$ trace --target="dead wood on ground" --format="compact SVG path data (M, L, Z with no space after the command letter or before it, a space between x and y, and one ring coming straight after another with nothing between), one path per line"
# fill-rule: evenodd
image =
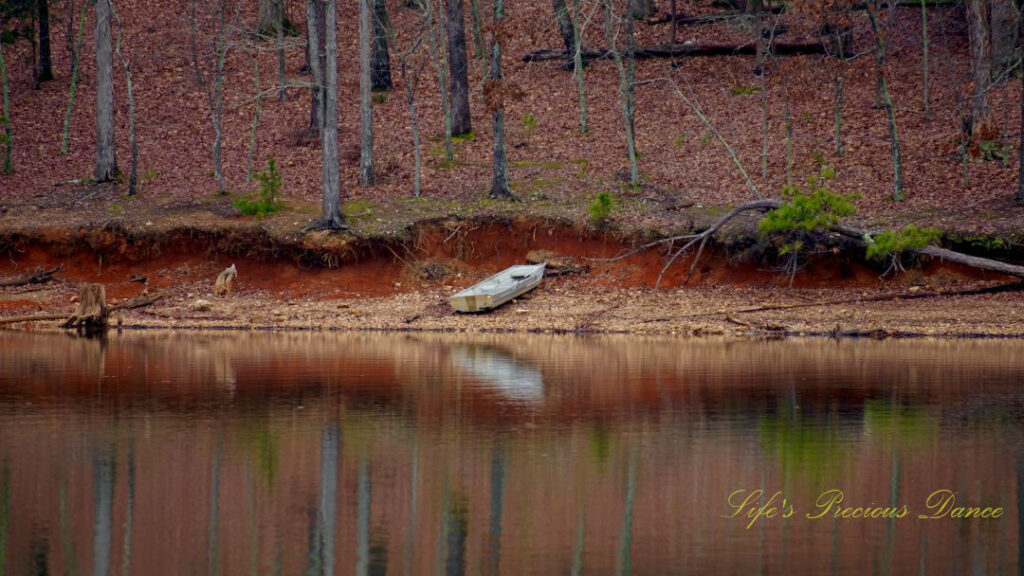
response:
M642 46L637 47L633 54L636 59L685 57L705 57L747 55L757 55L757 43L733 44L700 44L688 42L682 43ZM826 54L825 46L819 42L796 42L794 43L773 43L772 56L792 56ZM523 62L532 62L552 60L564 61L572 57L563 50L554 50L544 49L530 52L523 56ZM611 57L612 52L603 50L584 50L580 53L584 61L589 61Z
M0 279L0 287L10 287L44 283L53 280L52 275L63 270L62 265L48 270L37 268L33 273L27 274L20 277L4 279Z

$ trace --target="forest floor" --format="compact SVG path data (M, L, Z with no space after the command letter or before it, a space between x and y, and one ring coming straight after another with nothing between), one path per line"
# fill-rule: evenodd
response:
M504 66L506 78L518 88L506 99L514 203L486 199L490 178L490 118L483 104L481 62L470 60L474 136L456 143L454 161L445 161L437 84L424 46L410 59L420 76L414 92L423 136L423 189L420 199L412 195L413 149L404 81L393 59L395 91L379 97L374 107L379 185L361 189L356 175L358 115L355 18L342 19L340 82L343 209L353 233L330 236L301 230L319 213L320 151L302 136L310 113L301 45L287 50L289 99L261 98L257 128L254 65L259 67L262 91L275 81L274 52L240 33L225 63L224 171L228 195L218 195L208 152L213 138L205 82L211 78L213 12L197 4L195 25L200 75L193 66L190 14L159 3L128 0L116 3L124 25L123 48L132 65L136 94L140 191L128 197L125 184L92 185L93 48L84 42L78 98L70 121L69 154L59 154L69 75L66 6L52 7L55 80L33 91L27 42L4 47L11 79L15 174L0 176L0 278L14 277L36 267L65 266L56 283L0 289L0 316L71 310L80 283L103 281L112 300L160 291L166 299L120 316L125 325L266 328L362 328L693 332L780 331L819 333L1024 334L1021 292L917 298L935 292L957 292L1009 281L936 262L920 262L906 274L884 276L852 248L801 255L805 266L790 280L758 239L749 217L736 221L685 284L691 260L683 257L657 282L666 254L659 249L612 264L585 259L612 257L649 239L699 230L734 204L755 198L726 151L696 113L695 103L734 151L762 195L778 198L787 178L800 183L827 165L835 168L834 191L856 195L858 211L848 222L874 231L912 224L941 228L944 244L1019 263L1024 249L1024 208L1013 200L1017 174L1014 151L1020 128L1020 82L1000 78L990 95L1000 140L992 161L963 163L956 142L970 81L963 7L932 6L929 11L930 114L924 114L920 9L897 8L887 66L903 147L907 200L891 202L892 168L884 110L875 106L871 37L864 12L853 12L853 59L841 63L825 56L779 57L763 78L753 75L753 56L643 60L638 63L636 125L643 185L630 188L615 70L609 61L595 61L585 69L590 132L580 135L575 79L556 62L522 62L527 51L561 45L546 2L527 2L511 7ZM532 249L547 249L590 263L589 274L549 279L532 294L487 316L457 316L447 310L444 295L523 258ZM239 217L231 201L257 189L248 172L262 169L273 155L282 174L285 209L261 220ZM678 29L678 41L742 45L750 41L749 25L738 19ZM389 2L395 33L392 55L411 47L422 25L417 12ZM786 42L815 41L812 19L797 12L778 18ZM127 106L120 69L116 69L118 160L127 171ZM600 190L618 199L606 226L596 228L587 220L587 207ZM225 300L208 296L217 272L234 262L240 270L234 294ZM836 68L844 81L842 155L836 153L832 87ZM640 44L665 43L668 26L641 22L637 31ZM605 45L597 14L584 36L591 48ZM237 12L235 28L244 29L255 21L255 3ZM792 165L787 167L785 102L792 124ZM720 10L686 3L691 16ZM767 303L799 307L740 312ZM355 14L355 2L341 2L340 14ZM870 299L899 294L915 298L876 302ZM291 16L302 30L303 16L297 8Z

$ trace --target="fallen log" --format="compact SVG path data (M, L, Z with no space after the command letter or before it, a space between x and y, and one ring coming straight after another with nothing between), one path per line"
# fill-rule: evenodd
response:
M684 13L676 13L674 19L677 25L692 26L709 24L736 19L750 18L752 19L757 15L741 11L731 11L701 16L689 16ZM646 20L647 24L654 25L670 23L673 21L673 15L669 13L661 17ZM762 12L762 14L779 14L784 11L784 7L773 7L772 9Z
M32 284L38 284L47 282L53 279L52 275L63 270L63 266L58 266L49 270L45 270L41 268L37 268L34 272L20 277L5 279L0 279L0 287L5 287L20 286Z
M641 46L633 51L633 56L637 59L664 58L679 57L753 55L757 55L757 47L755 43L736 44L700 44L687 42L681 43ZM806 43L773 43L773 55L778 56L823 55L827 53L825 47L819 42L810 42ZM552 60L565 61L569 56L566 51L545 49L530 52L523 56L523 62L532 62ZM584 50L580 53L584 61L607 58L611 57L611 51L603 50Z

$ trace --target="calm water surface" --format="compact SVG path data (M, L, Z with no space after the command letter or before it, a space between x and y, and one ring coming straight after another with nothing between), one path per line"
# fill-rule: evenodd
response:
M500 336L131 333L99 341L55 335L0 334L0 574L282 575L359 574L1017 574L1024 547L1019 526L1024 477L1024 341L738 341ZM928 509L929 496L946 489L954 498L950 506ZM994 518L953 518L971 507ZM844 499L828 509L816 506L837 495ZM749 518L760 507L767 516Z

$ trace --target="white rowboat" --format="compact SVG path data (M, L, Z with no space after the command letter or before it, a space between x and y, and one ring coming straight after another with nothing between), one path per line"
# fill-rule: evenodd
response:
M541 281L546 263L535 265L521 265L513 266L490 277L449 297L449 302L454 310L465 313L489 311L535 288Z

